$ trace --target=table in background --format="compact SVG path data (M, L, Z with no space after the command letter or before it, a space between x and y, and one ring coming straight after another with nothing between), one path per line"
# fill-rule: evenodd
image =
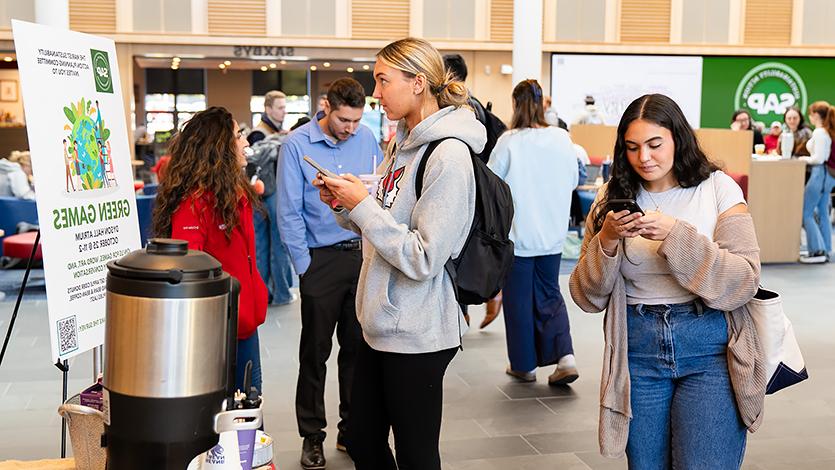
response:
M753 218L760 250L760 259L762 263L793 263L798 261L801 234L805 169L806 162L795 159L774 161L752 161L748 186L748 198L749 210Z

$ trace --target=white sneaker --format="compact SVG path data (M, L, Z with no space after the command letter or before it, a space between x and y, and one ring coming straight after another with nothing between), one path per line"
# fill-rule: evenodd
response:
M825 263L829 260L827 254L823 251L818 251L804 256L800 256L799 262L803 264L820 264Z

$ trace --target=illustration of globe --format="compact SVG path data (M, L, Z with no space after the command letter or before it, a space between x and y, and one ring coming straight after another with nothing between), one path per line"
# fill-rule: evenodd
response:
M80 162L83 166L82 173L92 173L94 180L101 180L98 168L99 164L99 160L98 156L99 152L96 137L96 127L94 121L85 115L76 120L72 130L71 135L73 142L78 142L78 157Z

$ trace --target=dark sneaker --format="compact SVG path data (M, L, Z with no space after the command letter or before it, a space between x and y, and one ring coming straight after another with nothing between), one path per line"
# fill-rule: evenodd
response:
M326 460L324 456L323 444L324 436L309 436L311 437L304 437L302 453L300 461L302 468L306 470L322 470L326 468Z
M336 449L339 451L343 452L347 452L347 448L345 439L344 435L342 431L339 431L337 435L336 442Z

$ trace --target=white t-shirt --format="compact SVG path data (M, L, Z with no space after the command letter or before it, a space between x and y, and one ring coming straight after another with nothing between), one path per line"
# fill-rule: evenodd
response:
M740 203L745 203L742 191L736 182L722 171L715 171L704 181L695 187L686 188L676 187L663 192L650 194L642 187L636 200L645 212L658 211L687 222L696 227L697 231L711 241L719 214ZM677 283L667 263L657 252L662 242L649 240L641 237L626 240L626 255L621 264L621 273L624 277L628 304L671 304L688 302L698 297Z

